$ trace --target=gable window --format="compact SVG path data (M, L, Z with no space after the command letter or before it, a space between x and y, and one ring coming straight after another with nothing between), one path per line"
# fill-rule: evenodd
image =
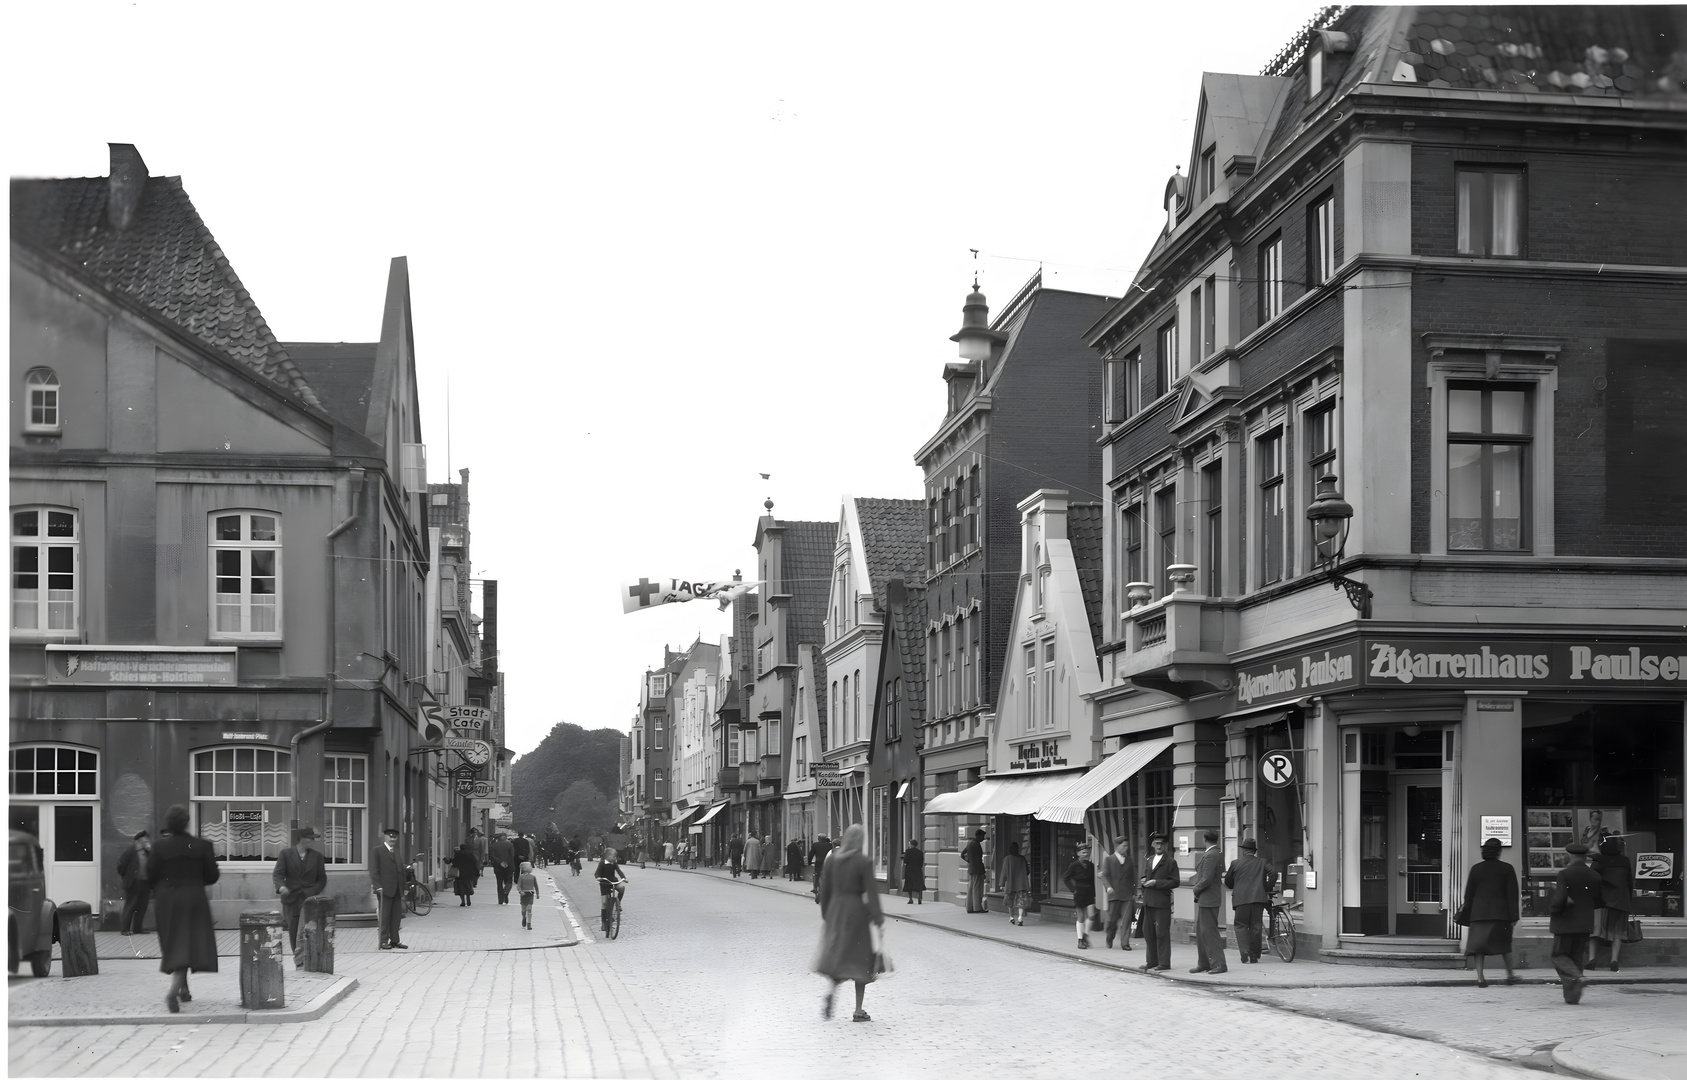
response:
M1284 526L1286 519L1286 489L1284 471L1284 451L1282 433L1280 429L1257 439L1257 470L1260 494L1260 584L1271 584L1284 576Z
M1201 470L1206 503L1205 518L1205 533L1202 556L1206 569L1205 592L1215 597L1224 595L1223 574L1223 483L1222 464L1216 462Z
M288 751L258 747L224 747L195 752L192 757L192 799L196 832L212 844L216 858L221 861L255 863L273 860L289 845L289 812L292 789L292 756Z
M1157 335L1156 378L1156 397L1169 393L1176 374L1177 325L1175 319L1160 328Z
M1044 728L1053 727L1055 720L1055 658L1056 652L1054 639L1046 639L1043 645L1044 655L1043 680L1044 695L1043 710L1043 724Z
M1524 525L1527 518L1531 406L1528 389L1515 386L1452 382L1447 391L1448 550L1526 550L1529 542Z
M1258 254L1258 297L1259 323L1263 325L1281 314L1283 310L1283 247L1281 233L1272 236L1260 246Z
M78 630L77 584L79 532L77 515L74 511L48 508L17 508L12 512L12 631L72 634Z
M1201 156L1199 164L1199 197L1203 199L1212 195L1216 189L1216 145L1205 150Z
M26 433L39 434L56 434L61 430L60 409L60 382L55 372L46 367L37 367L28 371L25 377L25 412L23 428Z
M1521 167L1497 168L1459 167L1457 171L1457 249L1459 254L1482 256L1519 256L1523 254L1524 204L1524 173Z
M1306 436L1306 451L1305 492L1315 492L1317 478L1337 470L1334 401L1328 401L1305 413L1302 421ZM1316 558L1315 547L1317 540L1309 521L1307 531L1307 550L1310 558Z
M321 847L327 863L347 865L363 865L366 859L365 820L368 798L368 758L358 755L325 755L324 760L324 807L327 824Z
M213 514L209 540L212 602L212 638L280 639L282 627L279 585L282 537L280 516L268 512L230 511Z
M1320 285L1332 279L1336 269L1335 218L1335 204L1333 191L1318 199L1308 210L1308 237L1307 258L1309 285Z
M1154 554L1157 561L1156 573L1160 597L1170 595L1171 585L1168 567L1178 562L1176 554L1176 486L1169 484L1154 493L1155 528L1157 533L1158 547Z
M884 729L886 741L898 739L900 730L899 717L901 679L886 680L885 689L885 701L883 712L885 722Z
M1106 366L1107 390L1107 423L1123 422L1140 409L1141 350L1136 348L1121 359L1109 360Z
M1034 644L1024 648L1025 680L1023 706L1023 722L1026 733L1036 731L1037 671L1037 649Z

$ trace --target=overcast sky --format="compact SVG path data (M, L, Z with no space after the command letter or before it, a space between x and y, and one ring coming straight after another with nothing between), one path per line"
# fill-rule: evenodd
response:
M280 340L374 341L391 257L408 256L431 480L471 469L473 574L499 581L510 746L531 751L556 722L625 728L636 709L638 675L673 648L726 633L727 618L702 601L623 616L618 595L624 578L752 576L754 524L769 496L779 518L837 520L842 496L921 497L913 453L942 419L942 379L974 265L995 313L1042 263L1048 285L1117 295L1161 229L1165 179L1188 162L1202 70L1255 74L1315 11L1314 4L949 3L759 4L194 4L142 2L30 5L9 9L7 165L12 176L105 176L109 142L134 142L154 175L178 175Z

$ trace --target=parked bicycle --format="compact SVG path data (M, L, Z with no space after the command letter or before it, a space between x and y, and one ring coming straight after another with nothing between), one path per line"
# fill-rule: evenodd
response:
M414 915L424 916L430 913L433 905L433 894L429 888L415 878L413 872L407 871L407 880L403 894L405 907Z
M1293 909L1302 906L1298 900L1292 904L1286 903L1280 891L1273 894L1269 903L1267 937L1271 950L1286 964L1294 961L1296 950L1296 927Z

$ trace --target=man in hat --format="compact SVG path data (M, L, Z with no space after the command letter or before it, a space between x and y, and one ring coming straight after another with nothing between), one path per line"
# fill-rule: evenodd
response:
M150 834L145 830L136 833L131 847L120 856L116 869L124 889L125 900L120 919L120 931L123 936L144 932L143 926L151 890L147 878L151 849Z
M1259 963L1263 945L1263 915L1274 887L1275 872L1257 853L1257 842L1251 838L1240 840L1238 856L1225 872L1224 883L1232 892L1235 931L1241 963Z
M513 845L507 833L500 831L488 848L494 871L499 905L508 903L517 867Z
M281 852L272 873L272 880L281 901L290 944L297 962L297 929L305 900L324 891L328 882L324 855L312 846L318 838L313 826L305 825L298 829L294 845Z
M1171 969L1170 926L1172 891L1180 883L1180 874L1174 858L1167 850L1166 837L1162 832L1150 835L1152 852L1145 861L1141 878L1143 930L1146 950L1146 962L1141 968L1146 971L1166 971Z
M403 899L404 865L397 852L399 831L390 827L383 830L383 843L373 851L370 863L370 874L377 905L380 949L408 949L399 939Z
M1121 836L1114 851L1102 858L1101 872L1107 891L1106 947L1112 948L1117 935L1121 940L1121 947L1125 950L1132 949L1130 934L1135 905L1134 898L1136 883L1129 880L1133 873L1129 852L1128 840Z
M1563 999L1567 1004L1579 1004L1585 982L1583 968L1597 909L1603 906L1602 879L1587 863L1588 845L1579 842L1568 845L1565 850L1571 857L1570 864L1557 873L1554 893L1549 904L1550 932L1554 935L1551 956L1552 964L1561 976Z
M968 868L968 886L967 913L988 913L984 898L986 864L983 849L983 842L987 835L984 829L977 829L973 838L964 848L961 858Z
M1221 884L1223 873L1222 853L1217 846L1219 833L1210 829L1203 832L1203 839L1207 845L1197 863L1191 885L1196 906L1196 929L1198 961L1191 973L1225 973L1227 969L1224 952L1224 943L1218 917L1223 895Z

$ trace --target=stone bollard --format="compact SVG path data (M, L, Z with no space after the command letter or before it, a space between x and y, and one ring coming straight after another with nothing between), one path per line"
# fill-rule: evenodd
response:
M321 895L307 898L303 903L298 926L297 941L298 946L294 956L295 964L300 970L332 974L334 970L334 941L336 925L335 898Z
M58 928L61 950L61 975L66 978L99 973L91 904L79 901L69 901L57 907Z
M285 1006L284 973L281 959L287 940L285 921L279 911L247 911L240 914L240 982L242 1007L249 1009L276 1009Z

